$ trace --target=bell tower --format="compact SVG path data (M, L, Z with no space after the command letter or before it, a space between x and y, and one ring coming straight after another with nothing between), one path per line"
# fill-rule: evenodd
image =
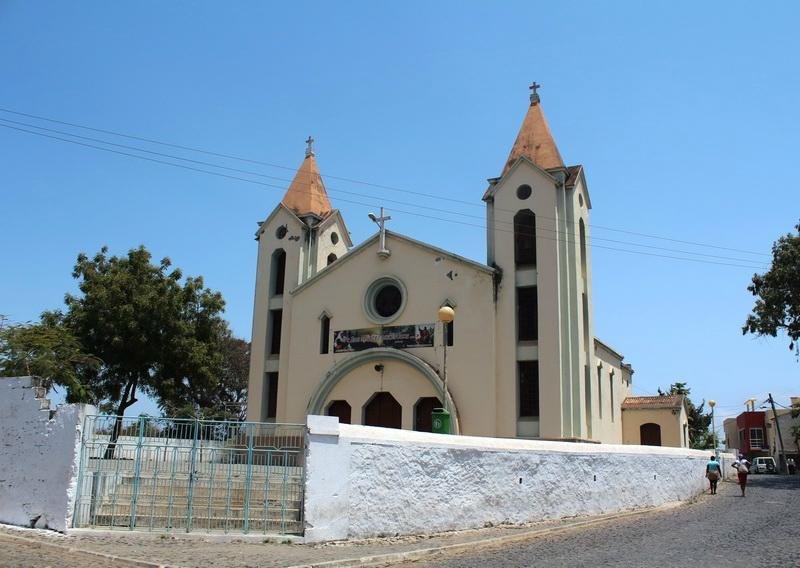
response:
M499 178L491 178L484 199L487 209L487 263L500 271L496 294L497 384L499 406L508 410L498 413L497 431L503 435L557 439L571 438L588 439L592 437L591 403L592 399L591 370L595 356L591 317L591 271L587 246L589 201L581 165L566 167L543 113L538 83L532 83L528 111Z
M292 290L342 256L352 244L344 220L339 211L332 207L317 165L313 145L313 137L306 140L305 156L281 202L264 221L260 222L255 237L258 242L258 249L248 393L247 421L280 421L285 407L286 385L282 378L286 376L287 353L290 348L288 338L292 320Z

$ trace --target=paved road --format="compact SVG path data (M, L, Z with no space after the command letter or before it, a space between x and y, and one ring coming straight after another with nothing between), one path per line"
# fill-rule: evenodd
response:
M113 564L105 559L75 551L70 551L66 549L59 549L45 544L26 541L6 535L0 534L0 567L5 568L104 568L110 566L134 566L130 564L118 562Z
M750 475L746 498L740 497L739 487L731 483L723 483L715 496L704 494L691 504L635 518L613 522L541 538L502 549L482 550L473 554L439 557L429 561L403 564L412 568L569 567L581 566L598 567L729 567L800 567L800 476Z

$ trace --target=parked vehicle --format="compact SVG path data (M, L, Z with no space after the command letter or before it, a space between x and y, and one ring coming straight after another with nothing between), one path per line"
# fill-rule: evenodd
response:
M777 469L775 461L773 457L756 457L753 461L750 471L753 473L776 473Z

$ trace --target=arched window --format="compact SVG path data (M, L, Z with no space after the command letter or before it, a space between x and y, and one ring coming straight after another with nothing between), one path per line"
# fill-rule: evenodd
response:
M661 429L660 425L653 423L645 423L640 426L640 445L661 446Z
M330 317L326 315L322 315L320 319L320 354L329 354L330 330Z
M364 425L401 429L402 405L388 392L377 392L364 407Z
M330 253L327 257L327 265L329 265L336 261L338 257L337 256L335 253Z
M514 217L514 243L515 263L519 266L536 266L536 235L535 231L536 223L534 213L527 209L518 212Z
M270 291L270 295L282 295L284 292L285 270L286 264L286 255L284 249L276 249L272 255L271 268L270 272L271 276Z
M428 432L432 432L432 413L435 408L442 408L442 402L436 397L421 397L414 406L414 419L415 417L414 428L417 431Z
M347 401L343 400L335 400L328 405L327 412L327 416L334 416L338 417L340 423L351 424L351 407Z
M580 255L582 276L585 284L587 274L587 262L586 239L585 225L582 217L579 221L579 231L580 251Z

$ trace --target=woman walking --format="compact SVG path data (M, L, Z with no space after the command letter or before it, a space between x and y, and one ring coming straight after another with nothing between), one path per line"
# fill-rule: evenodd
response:
M737 469L738 475L738 479L741 490L741 496L745 498L745 493L750 463L745 458L743 454L739 454L738 459L734 462L733 467Z
M716 455L712 455L706 466L706 476L710 484L710 492L713 496L717 491L717 483L721 476L721 470L719 462L716 459Z

